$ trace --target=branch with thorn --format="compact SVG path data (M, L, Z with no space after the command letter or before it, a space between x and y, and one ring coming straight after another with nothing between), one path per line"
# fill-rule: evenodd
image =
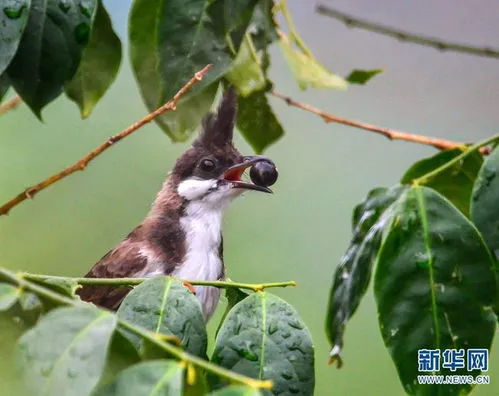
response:
M286 96L275 91L271 91L272 95L286 102L289 106L293 106L309 112L319 116L327 123L337 123L365 130L380 134L391 140L402 140L432 146L439 149L452 149L457 148L464 149L468 146L463 143L420 135L399 131L393 129L385 128L336 116L307 104L295 100L290 97ZM485 155L490 153L490 147L481 147L480 152Z
M178 102L197 82L201 81L213 65L208 65L199 71L174 95L172 99L162 106L147 115L137 122L128 127L121 132L111 137L106 141L97 147L74 164L53 175L41 182L33 186L28 188L0 207L0 216L7 215L12 208L21 203L27 199L31 199L42 190L78 171L83 171L90 162L116 143L120 141L139 129L146 124L152 121L157 117L162 114L169 111L174 111Z
M320 14L340 21L344 23L349 27L353 27L392 37L398 40L431 47L443 51L448 51L459 52L482 57L499 58L499 49L488 47L478 47L456 43L447 42L439 39L424 36L406 32L390 27L364 20L333 9L324 5L318 5L316 11Z

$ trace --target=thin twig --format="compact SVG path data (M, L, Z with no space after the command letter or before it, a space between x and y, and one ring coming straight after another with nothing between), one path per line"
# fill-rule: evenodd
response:
M212 65L208 65L198 72L176 93L172 99L165 104L125 129L121 132L111 137L106 141L97 147L74 164L53 175L41 182L33 186L28 188L0 207L0 216L5 215L15 206L29 198L32 199L35 194L77 171L83 171L90 162L116 143L128 136L163 113L170 111L174 111L179 100L185 94L198 82L203 78L210 69Z
M268 380L259 380L242 375L219 366L186 352L180 348L166 342L157 334L117 317L117 325L126 329L154 344L179 360L199 367L211 373L238 383L244 384L253 388L258 388L271 389L272 385L272 381ZM0 278L22 289L28 290L43 298L48 299L58 304L78 307L85 306L89 306L88 304L59 294L43 286L25 279L24 274L17 275L9 270L0 267ZM115 315L115 312L109 312L109 315Z
M440 149L466 148L465 144L448 140L423 136L381 127L336 116L307 104L295 100L275 91L272 91L272 95L286 102L288 105L296 107L322 117L323 120L328 123L332 122L370 131L380 134L391 140L401 140L413 142L421 144L433 146ZM488 147L484 147L480 150L482 154L486 154L490 153L490 149Z
M83 285L97 285L120 286L127 286L138 285L151 278L93 278L71 277L55 276L39 274L24 273L20 273L19 276L25 279L38 282L57 281L63 281L74 282ZM181 280L184 282L192 285L203 286L210 286L227 289L230 288L235 288L246 289L256 291L261 291L268 288L296 286L296 281L289 281L268 283L256 284L232 282L233 281L213 281Z
M406 32L383 25L367 21L330 8L324 5L319 5L315 8L318 13L341 21L349 27L355 27L366 30L385 35L404 41L431 47L443 51L451 51L465 53L472 55L486 57L499 58L499 49L487 47L478 47L456 43L452 43L433 38Z
M9 101L0 106L0 115L2 115L7 112L14 109L19 105L22 103L22 99L18 96L16 96Z

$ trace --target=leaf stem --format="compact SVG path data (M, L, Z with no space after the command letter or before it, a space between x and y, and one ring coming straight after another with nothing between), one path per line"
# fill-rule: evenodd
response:
M231 371L188 353L180 348L168 343L164 341L154 333L133 324L129 322L118 318L117 321L118 325L130 331L154 344L176 358L182 361L202 368L214 374L228 379L232 381L246 385L253 388L272 389L272 381L268 380L259 380L242 375ZM38 275L22 273L17 274L0 266L0 278L20 288L33 292L39 296L45 298L62 305L77 306L90 305L79 300L70 298L59 294L27 279L30 277L34 280L42 281L43 275ZM70 280L79 278L51 277L45 277L45 279L49 278L64 279ZM110 312L114 315L116 313Z
M464 150L461 154L455 157L441 166L416 179L412 180L412 184L415 185L425 184L428 180L434 177L440 173L444 171L463 160L468 156L478 151L483 147L487 146L499 140L499 133L493 136L477 143Z
M283 15L285 19L289 29L289 36L301 50L305 55L312 59L315 59L311 51L304 42L299 35L294 24L292 19L291 14L288 9L287 0L281 0L279 4L279 9Z
M20 273L19 277L32 281L39 282L44 282L54 280L73 282L83 285L98 285L121 286L131 286L140 284L151 278L94 278L72 277L54 276L38 274L24 273ZM210 286L227 289L228 288L235 288L246 289L254 291L261 291L267 288L295 286L297 285L295 281L290 281L266 283L258 284L242 283L230 281L212 281L180 280L183 282L197 286Z

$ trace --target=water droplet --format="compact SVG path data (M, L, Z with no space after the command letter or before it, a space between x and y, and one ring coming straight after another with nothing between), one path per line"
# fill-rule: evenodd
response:
M300 389L294 385L289 385L289 389L290 393L296 394L300 393Z
M90 31L89 25L85 23L81 23L76 26L74 33L76 40L79 44L85 44L88 42Z
M246 341L244 346L243 347L236 350L239 355L244 358L250 361L258 361L258 357L256 353L252 350L253 344L250 343L252 342Z
M349 273L347 271L343 271L341 277L343 280L347 280L349 277Z
M15 1L9 6L4 7L3 10L4 14L10 19L16 19L20 18L23 13L25 8L26 8L26 5L24 1Z
M390 332L390 336L393 337L397 334L399 330L398 328L393 328L395 329L391 329Z
M60 0L59 4L58 5L59 9L65 13L67 13L71 7L69 0Z
M283 339L284 337L285 339L290 337L291 335L292 334L288 331L283 331L281 335L282 335Z
M432 259L432 256L430 252L417 252L414 256L414 258L417 264L420 268L429 268L430 263Z
M435 289L436 290L443 293L445 290L445 285L444 285L440 283L437 283L434 285Z
M288 322L289 326L293 327L294 328L299 330L303 329L303 325L296 319L294 319L289 321Z
M79 2L79 9L82 14L91 19L93 10L93 5L92 3L88 1L83 0Z
M293 374L288 371L285 371L281 373L281 376L286 380L291 380L293 378Z
M272 335L278 330L278 326L274 323L270 323L268 327L268 331L269 335Z

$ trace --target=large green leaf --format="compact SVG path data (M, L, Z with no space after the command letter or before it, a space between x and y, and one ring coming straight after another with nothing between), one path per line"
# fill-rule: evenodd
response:
M124 300L117 312L119 318L125 320L159 334L172 335L176 336L188 352L202 357L206 357L207 337L205 324L199 301L181 282L169 277L156 277L142 283L131 291ZM144 345L143 341L133 334L126 333L128 337L140 351Z
M143 98L148 108L153 110L165 103L198 71L208 64L213 64L212 70L193 89L179 105L175 111L156 118L157 122L174 141L185 140L198 125L202 116L211 105L214 97L213 88L209 89L202 98L192 102L205 87L217 87L215 83L226 73L235 55L239 50L244 33L250 22L257 0L246 0L235 2L227 0L194 0L187 2L180 0L161 1L135 0L130 15L129 36L132 67Z
M19 293L17 288L9 284L4 283L0 283L0 311L5 311L12 307L15 304L19 297Z
M418 371L418 349L447 349L490 348L496 325L496 317L492 308L497 298L497 286L493 260L478 231L468 219L442 195L427 187L413 187L403 194L395 205L395 217L386 233L378 258L375 279L375 294L382 337L394 361L404 388L409 394L450 395L467 393L472 389L470 384L442 385L419 385L417 381ZM469 372L464 368L453 372L441 365L439 374L476 375L480 372Z
M274 4L274 0L260 0L254 10L253 16L250 22L249 31L253 40L256 50L266 50L268 46L279 38L277 31L277 25L274 18L273 12Z
M3 0L1 5L2 11L0 14L0 75L3 73L15 55L17 51L20 41L28 20L29 11L31 4L31 0Z
M471 205L471 218L484 237L490 249L496 251L499 249L499 212L497 206L499 202L499 150L497 147L490 156L486 160L481 168L475 183L473 190Z
M10 83L9 81L6 73L2 73L4 74L0 74L0 102L1 104L6 94L10 87Z
M104 386L92 394L94 396L182 396L184 365L176 361L166 360L155 360L136 364L122 371L113 382Z
M262 395L259 390L252 388L240 385L229 386L224 388L220 390L215 391L209 394L211 396L258 396Z
M244 137L246 141L250 144L256 153L260 154L270 145L274 143L284 135L284 131L280 123L268 102L265 91L257 91L246 97L238 97L238 115L236 123L238 129Z
M39 395L48 396L61 395L84 396L89 395L103 373L110 341L116 324L116 315L91 307L71 308L58 308L44 316L37 325L22 336L18 345L18 353L24 374L25 382L32 390L31 395Z
M293 307L275 295L259 292L251 295L240 302L231 310L223 324L217 337L215 349L212 358L213 362L226 368L254 378L272 380L273 384L272 394L295 394L312 395L315 383L314 374L314 351L309 331ZM224 379L214 376L209 376L209 381L215 389L227 384Z
M217 335L225 320L227 316L234 306L250 295L241 289L237 288L227 288L225 291L225 296L227 300L227 304L226 309L223 314L218 327L217 326L216 335Z
M102 3L99 2L89 42L83 51L82 58L77 71L72 80L65 84L65 91L68 97L79 105L82 118L87 117L114 81L118 72L121 60L121 43L119 38L113 30L112 23L110 18Z
M456 164L427 181L425 185L434 189L451 201L459 209L469 218L470 203L473 185L483 162L482 156L478 153L467 156L463 161ZM410 184L412 180L420 177L443 165L462 153L461 149L457 148L443 151L433 156L417 162L409 168L402 178L401 183L406 184Z
M344 79L337 75L330 72L314 58L294 47L292 43L284 36L282 36L280 42L281 49L288 64L301 90L305 90L310 86L316 88L325 88L330 89L347 90L348 84Z
M7 70L12 86L37 116L41 119L41 112L42 108L56 98L62 92L64 84L72 78L78 67L82 51L88 41L96 8L97 0L32 0L28 22L15 57L10 64Z
M336 269L333 283L330 293L326 322L326 333L331 344L330 363L337 361L339 368L342 364L341 354L343 346L343 338L346 324L355 312L368 288L371 277L372 270L381 242L382 232L391 220L393 213L390 209L392 204L406 188L404 187L396 186L389 189L385 188L378 188L371 191L364 202L360 204L354 209L353 220L353 235L350 245Z

